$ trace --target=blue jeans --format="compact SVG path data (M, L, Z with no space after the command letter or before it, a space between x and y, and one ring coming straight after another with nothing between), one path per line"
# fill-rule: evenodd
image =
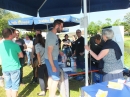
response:
M63 48L63 50L64 54L68 55L70 52L71 51L69 47L65 48Z
M76 62L77 68L84 69L85 69L85 62L84 57L78 56L77 57Z
M3 72L5 84L5 89L7 90L12 89L10 90L18 91L20 82L20 70L15 70L13 71L7 71Z
M31 52L26 51L27 58L28 60L27 64L30 65L31 63Z

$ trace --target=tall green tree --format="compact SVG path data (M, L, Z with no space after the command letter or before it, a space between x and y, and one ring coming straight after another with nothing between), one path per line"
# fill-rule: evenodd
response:
M128 13L124 16L124 21L128 23L129 25L130 23L130 12Z
M8 11L3 9L0 9L0 36L2 31L2 30L7 27L11 27L8 25L8 20L11 19L19 18L21 16L19 16Z
M96 22L91 22L88 26L88 32L90 35L94 35L98 33L100 30L100 26L95 23Z
M120 21L122 20L118 19L113 23L113 26L120 26L122 22Z

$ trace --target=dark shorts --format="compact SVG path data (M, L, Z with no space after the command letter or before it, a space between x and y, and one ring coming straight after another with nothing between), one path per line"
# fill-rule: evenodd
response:
M53 80L60 80L60 69L58 64L58 60L55 60L53 61L55 66L57 70L57 72L53 72L52 69L51 65L48 59L45 59L45 61L47 68L49 77L52 77Z

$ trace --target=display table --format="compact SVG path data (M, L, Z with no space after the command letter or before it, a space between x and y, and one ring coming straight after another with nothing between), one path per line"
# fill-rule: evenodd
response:
M75 76L86 74L85 73L84 71L80 71L80 73L78 70L78 73L76 67L69 67L67 68L61 68L60 70L61 74L61 78L59 82L58 88L62 97L70 97L70 93L69 84L69 77L72 76L70 77ZM89 70L89 74L91 72L98 72L98 70Z
M122 90L119 90L108 88L107 84L108 86L108 82L101 82L103 83L98 83L93 85L87 86L81 88L81 97L96 97L96 94L98 91L100 89L104 91L108 91L108 93L107 97L130 97L130 87L129 87L125 85L124 86Z

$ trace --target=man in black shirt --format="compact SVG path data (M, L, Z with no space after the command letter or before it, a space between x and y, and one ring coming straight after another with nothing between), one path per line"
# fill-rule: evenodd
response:
M78 38L75 43L75 50L74 55L77 57L76 62L77 68L85 69L83 68L85 68L85 64L84 53L85 55L84 50L84 39L81 35L81 30L77 29L79 30L76 30L76 34Z
M24 40L19 38L19 33L21 33L17 30L15 30L16 34L16 35L15 39L16 37L15 42L16 43L19 45L22 52L25 57L25 54L26 56L24 49L28 48L27 47L24 41ZM24 57L23 58L19 58L21 66L20 71L20 75L21 73L20 78L20 83L24 83L22 82L23 72L23 67L25 62L24 61Z
M96 54L98 55L102 49L104 42L101 38L102 37L98 34L94 35L96 36L91 37L88 43L88 45L89 45L91 50ZM99 69L99 61L98 61L95 59L89 54L89 61L88 59L89 65L91 64L93 68Z

